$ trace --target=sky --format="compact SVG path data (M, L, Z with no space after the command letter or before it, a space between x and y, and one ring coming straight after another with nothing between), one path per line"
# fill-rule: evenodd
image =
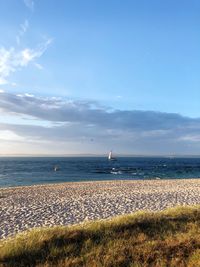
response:
M107 154L111 149L117 154L144 155L200 155L200 111L199 107L200 95L200 2L196 0L170 0L166 1L154 0L108 0L6 0L0 0L0 7L0 155L30 155Z

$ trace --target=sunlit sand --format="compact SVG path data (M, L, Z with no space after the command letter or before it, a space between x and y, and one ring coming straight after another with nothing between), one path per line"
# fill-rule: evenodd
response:
M90 220L103 219L126 213L131 213L140 210L150 210L155 211L179 205L185 205L200 204L200 179L189 179L187 180L174 180L118 181L85 182L56 184L9 188L0 189L0 238L4 238L14 234L34 227L47 226L75 224Z

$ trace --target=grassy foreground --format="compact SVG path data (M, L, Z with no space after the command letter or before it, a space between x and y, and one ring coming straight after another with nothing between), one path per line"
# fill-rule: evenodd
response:
M143 212L139 212L132 215L120 216L108 221L100 221L77 226L65 227L46 228L36 229L22 234L18 234L16 237L0 242L0 266L36 266L40 267L55 266L84 266L88 267L111 266L115 267L120 266L124 267L129 266L136 267L155 266L159 267L170 266L179 267L183 266L196 267L200 266L200 207L181 207L155 213Z

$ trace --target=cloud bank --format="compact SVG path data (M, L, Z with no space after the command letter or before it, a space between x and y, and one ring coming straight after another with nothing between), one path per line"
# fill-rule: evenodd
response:
M0 140L33 144L39 143L47 147L45 151L54 153L55 149L61 153L98 153L103 153L111 148L113 148L120 153L143 154L198 154L200 147L200 119L181 116L180 114L150 111L128 110L116 110L101 106L98 102L92 101L82 101L66 99L62 99L57 97L40 97L27 94L13 94L1 91L0 96L0 111L2 115L5 114L11 118L13 123L5 123L5 121L0 124ZM16 122L16 118L20 118L23 123ZM7 132L8 138L5 138Z
M191 127L198 124L200 127L200 119L193 119L173 113L167 113L151 111L125 110L112 110L100 106L97 102L91 101L62 100L61 98L51 97L52 98L38 97L28 94L20 94L16 95L3 92L0 95L0 108L4 111L21 115L28 115L35 118L53 122L74 123L83 123L86 125L91 125L100 126L107 129L141 130L148 131L156 130L161 131L175 129L181 129Z

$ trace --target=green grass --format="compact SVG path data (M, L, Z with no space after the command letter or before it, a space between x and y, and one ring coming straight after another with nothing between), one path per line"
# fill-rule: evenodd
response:
M196 267L200 266L200 206L196 207L180 207L156 213L144 212L140 212L130 215L120 216L108 221L101 221L89 223L83 225L66 227L42 228L19 234L13 238L0 242L0 266L36 266L40 267L59 266L72 266L99 267L101 266L114 267L122 266L139 267L151 266L156 267L172 266L177 267L187 266L192 267Z

